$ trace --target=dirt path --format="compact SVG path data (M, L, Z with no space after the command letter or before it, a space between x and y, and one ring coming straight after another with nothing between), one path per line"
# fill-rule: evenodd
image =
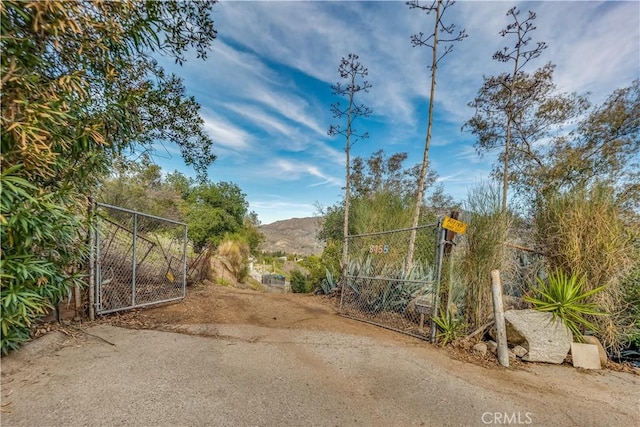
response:
M184 303L109 318L108 322L67 329L68 334L52 333L2 360L2 425L155 425L240 425L403 426L407 425L464 426L507 424L586 426L637 425L640 421L640 375L608 371L584 371L565 366L523 365L507 370L490 363L468 363L452 358L451 351L436 348L419 340L336 315L333 301L308 295L272 294L214 286L202 286L191 291ZM154 330L123 329L115 324Z

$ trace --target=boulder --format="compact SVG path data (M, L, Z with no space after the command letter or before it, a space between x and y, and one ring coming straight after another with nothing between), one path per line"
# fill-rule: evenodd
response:
M496 342L491 340L486 342L488 350L495 354L497 353L497 350L498 346Z
M529 309L527 310L509 310L504 313L507 330L507 340L513 344L520 345L529 351L521 358L526 361L562 364L570 350L573 337L571 332L560 319L555 321L551 313Z
M597 338L593 336L583 336L585 344L590 344L598 346L598 350L600 361L601 366L606 366L608 359L608 358L607 354L603 346Z

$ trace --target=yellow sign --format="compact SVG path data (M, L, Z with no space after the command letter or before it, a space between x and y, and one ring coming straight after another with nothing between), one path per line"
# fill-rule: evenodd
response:
M171 270L169 270L166 275L166 277L172 284L175 280L175 279L174 275Z
M442 223L442 227L446 229L454 232L458 234L465 234L467 228L467 224L463 222L449 217L445 217Z

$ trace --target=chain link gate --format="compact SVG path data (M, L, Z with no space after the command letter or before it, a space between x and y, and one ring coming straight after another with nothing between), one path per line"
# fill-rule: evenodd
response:
M105 314L155 304L183 299L185 295L186 275L187 226L183 223L105 204L96 203L95 262L94 272L95 282L95 314Z
M440 282L442 278L442 260L449 243L445 241L446 232L440 222L415 228L415 248L412 266L407 265L408 249L412 228L348 236L348 264L345 272L340 304L340 315L362 321L420 338L433 341L435 337L435 325L429 320L435 315L434 308L439 306L438 298Z

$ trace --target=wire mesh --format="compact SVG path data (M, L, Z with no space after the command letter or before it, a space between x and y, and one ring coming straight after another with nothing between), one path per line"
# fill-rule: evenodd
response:
M501 272L501 280L503 284L503 295L516 298L521 298L530 292L532 288L536 287L538 279L545 279L547 272L546 258L541 253L523 246L507 243L505 246L505 257L504 266Z
M345 316L425 339L430 339L429 327L434 298L434 291L436 280L436 262L439 227L435 224L416 228L415 250L411 267L407 268L408 248L412 229L407 229L349 236L348 241L348 263L344 277L340 308L340 313Z
M102 314L180 299L184 298L186 281L186 225L170 220L103 204L97 204L96 253L96 313Z

